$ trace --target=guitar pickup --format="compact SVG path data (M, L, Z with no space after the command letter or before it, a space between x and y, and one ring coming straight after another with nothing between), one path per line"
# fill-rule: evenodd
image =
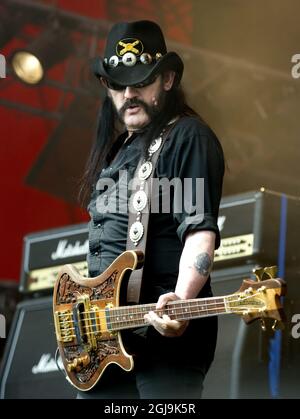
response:
M77 298L77 302L73 309L73 316L75 332L76 337L79 344L87 344L90 349L97 349L97 337L100 333L99 309L97 306L91 305L89 295L84 294Z

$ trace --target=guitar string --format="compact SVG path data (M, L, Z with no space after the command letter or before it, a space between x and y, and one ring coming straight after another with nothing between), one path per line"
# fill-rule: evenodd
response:
M190 312L187 317L187 313L180 313L176 319L170 319L179 321L195 319L196 318L202 318L208 316L224 314L233 314L248 315L253 313L257 313L257 309L247 307L247 309L243 309L237 310L234 313L229 311L215 312L211 313L208 311L204 314L200 316L197 316L198 312ZM117 321L110 321L105 323L106 331L114 330L118 330L121 326L128 326L128 328L133 327L138 327L147 324L143 316L138 318L126 319L127 320L122 319ZM97 319L89 319L93 323L89 325L84 323L80 327L86 330L98 328L100 333L103 326L101 322ZM72 321L64 323L60 325L60 331L63 333L73 329L74 331L76 322Z
M244 295L238 294L240 295L233 294L223 297L210 297L202 299L177 300L169 301L163 310L177 309L174 306L182 304L187 305L191 304L194 306L202 306L207 305L205 306L220 304L224 305L225 299L230 303L240 302L248 299L253 298L260 294L260 291L254 294ZM130 311L130 310L138 308L139 310L149 308L155 306L155 303L151 303L149 304L145 304L129 306L108 307L103 309L99 309L98 313L102 311L103 313L107 310L126 310ZM88 311L84 311L80 314L92 313L92 310ZM64 312L59 312L59 315L64 315ZM232 297L237 297L235 299ZM96 301L101 301L100 299ZM71 304L76 304L75 302Z
M104 331L109 333L113 332L116 332L123 329L129 329L128 324L126 325L118 326L115 330L114 328ZM94 331L87 331L83 334L86 335L94 335L98 333L101 333L101 329L100 331L96 331L92 330ZM131 325L134 329L134 327L150 325L150 323L144 321L142 325ZM67 328L63 328L64 333L65 332L68 331L75 330L75 327L69 327ZM72 338L77 336L75 335L66 335L65 337L68 338ZM93 326L83 326L83 328L88 329L93 328ZM224 312L221 314L230 314L230 312ZM129 323L128 322L122 322L119 323ZM254 313L257 310L253 310ZM243 314L243 312L240 313ZM217 314L219 313L214 313Z
M219 314L228 314L232 313L241 314L249 314L257 311L257 307L249 307L249 305L244 307L240 306L237 311L236 308L234 312L230 311L224 311L220 313L216 312L212 309L216 315ZM124 324L125 327L128 323L134 327L136 322L142 321L142 325L149 324L144 322L144 317L143 315L140 317L126 320L122 319L117 321L110 321L109 324L113 326L115 324L119 324L117 325ZM83 328L87 329L92 328L92 329L96 326L101 326L101 321L96 321L100 319L96 318L92 319L85 318L93 322L93 325L82 325ZM188 314L186 311L181 313L176 313L179 318L182 315L187 316L185 315L190 315L199 314L198 310L193 312L191 310ZM62 327L59 329L63 332L71 330L75 330L75 327L66 326L68 327ZM70 323L74 323L74 319L69 321L66 321L62 324ZM209 310L203 310L209 315L210 315ZM144 313L134 313L139 315ZM199 317L204 317L203 315ZM186 318L181 319L185 320ZM85 333L88 334L89 332Z
M110 322L105 320L105 324L109 324L111 327L120 326L120 324L128 324L134 326L135 324L140 325L137 323L141 322L145 325L143 313L136 313L134 318L128 319L120 318L120 320L110 319ZM209 310L203 310L207 315L216 314L216 315L221 314L232 313L246 315L252 313L258 312L257 307L250 307L248 306L240 307L234 311L225 311L219 312L213 309ZM83 324L82 327L86 328L90 327L91 328L102 326L101 318L93 317L95 318L90 318L80 319L84 324L86 319L94 324L88 325ZM177 316L175 320L187 320L192 319L188 316L194 316L200 313L197 311L188 311L190 312L183 311L185 312L176 313ZM69 329L71 324L72 325L76 323L74 320L66 320L60 324L60 330L65 331ZM68 325L64 328L63 325ZM204 317L203 315L198 318Z
M166 306L165 308L156 310L151 310L151 308L155 308L155 304L144 304L146 305L132 306L125 306L113 307L104 309L100 309L97 311L93 312L93 310L80 312L80 314L88 314L95 313L99 314L99 318L104 319L107 317L106 312L108 309L111 316L115 316L127 314L139 314L143 312L147 313L150 311L154 311L158 313L162 311L165 313L170 313L168 312L176 311L179 309L184 309L184 307L175 307ZM224 302L218 302L207 304L194 303L193 308L213 306L224 306ZM61 312L57 314L63 318L67 313ZM175 304L179 306L179 304L187 304L186 302L185 302ZM131 313L130 310L135 310L135 313ZM121 311L118 315L117 311ZM86 316L84 319L88 319Z
M129 329L128 325L125 324L125 325L119 327L115 329L114 328L104 331L109 333L113 332L117 332L119 330L125 329ZM86 335L94 335L98 333L101 333L101 329L100 331L91 331L89 332L87 331L83 334ZM64 332L72 330L75 330L75 327L67 327L69 328L64 328L62 329ZM144 321L142 325L132 325L133 328L136 327L144 325L150 325L150 323ZM88 329L95 327L93 325L89 326L85 326L84 324L83 328ZM67 335L66 338L73 338L78 337L75 335ZM221 314L231 314L231 312L224 312ZM120 323L128 323L128 321L123 321L121 322L117 322ZM253 308L253 312L255 312L258 310L254 309ZM242 312L238 314L243 314L243 311L240 311ZM248 311L248 314L252 313L251 312ZM216 315L221 313L213 313L216 314ZM208 316L210 316L209 313Z
M249 312L253 313L257 311L257 307L252 307L246 306L244 307L239 307L239 309L234 311L229 311L215 312L215 310L213 310L215 315L220 314L232 314L236 313L241 314L246 314ZM143 313L136 313L139 317L132 318L126 319L123 318L119 320L115 321L110 321L106 323L112 324L125 323L132 323L144 320L144 318ZM186 312L176 313L177 317L181 317L182 316L199 314L199 311L189 311L189 313ZM83 325L83 327L93 327L95 324L95 320L99 320L100 319L96 317L92 319L87 318L86 320L91 320L93 323L93 325ZM62 324L71 323L75 323L74 319L69 321L66 321ZM206 313L210 315L209 310L205 310ZM101 325L101 322L98 322L97 325ZM183 318L183 320L187 320L189 319ZM202 317L201 315L200 318Z
M208 306L215 306L214 308L218 309L218 305L225 308L225 304L224 297L210 297L210 298L205 299L205 302L200 303L199 299L173 301L170 303L175 305L171 307L167 305L165 308L156 310L149 310L158 313L163 312L163 314L171 313L175 311L186 309L190 309L191 307L173 307L176 305L178 306L183 304L186 306L191 303L193 306L192 308L203 308L203 311L208 311L205 309L211 310ZM110 316L112 317L128 315L133 315L142 314L142 310L146 311L147 307L148 308L154 307L154 304L144 304L146 305L130 306L124 306L114 307L106 309L100 309L97 311L84 311L79 314L88 314L97 313L100 320L107 318L106 314L106 310L109 310ZM259 293L246 296L241 297L243 298L231 299L227 304L231 305L232 303L241 302L254 297ZM59 312L57 315L63 317L69 314L64 312ZM235 294L233 294L225 297L227 299L232 296L235 297ZM82 320L88 320L90 317L83 317ZM130 312L130 310L138 310L138 312ZM117 313L117 311L125 311L122 313ZM114 315L114 311L116 312Z
M115 324L126 321L123 313L123 316L117 313L113 314L114 309L110 309L110 317L111 321L108 322L111 324ZM182 307L178 307L180 308L165 310L164 309L163 314L174 314L174 311L176 312L175 314L178 316L185 314L187 314L187 310ZM93 319L86 317L81 318L82 321L89 320L93 321L100 320L99 324L101 324L101 320L107 320L107 315L102 316L98 315L99 312L95 312L91 311L92 312L84 312L89 313L96 315ZM135 316L135 319L128 319L128 321L139 321L143 319L145 314L146 314L150 311L140 312L125 314L128 315ZM203 312L215 311L220 309L224 310L224 303L222 306L213 308L206 309L202 309ZM68 323L75 323L75 320L66 320L62 322L65 324ZM188 314L195 314L200 312L197 310L193 312L190 308ZM161 310L153 310L157 313L160 313ZM115 320L119 318L123 317L121 320ZM197 308L196 306L192 308ZM105 310L100 310L103 311Z

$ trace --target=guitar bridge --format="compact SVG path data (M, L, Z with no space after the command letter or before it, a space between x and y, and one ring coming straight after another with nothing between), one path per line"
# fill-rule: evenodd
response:
M88 295L84 294L78 297L77 301L72 310L57 311L54 316L56 333L57 340L64 343L73 342L75 341L77 345L83 345L90 350L97 349L97 336L101 334L100 327L101 323L99 313L99 308L91 303Z
M69 310L65 310L63 311L56 311L54 314L55 327L56 335L57 340L64 343L72 342L74 337L74 334L72 324L72 312Z

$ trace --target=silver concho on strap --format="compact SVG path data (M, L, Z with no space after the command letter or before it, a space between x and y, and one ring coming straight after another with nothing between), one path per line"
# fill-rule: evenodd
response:
M153 140L150 145L148 149L148 157L146 161L142 164L138 170L138 177L140 181L139 190L130 198L134 209L137 213L137 217L135 222L131 226L129 230L129 237L136 247L143 236L144 232L144 227L141 221L142 213L146 207L148 203L148 198L147 193L143 190L146 184L144 181L150 177L152 173L153 167L151 160L151 156L161 147L163 140L162 136L164 132L164 129L159 137Z
M152 169L152 163L149 161L145 161L141 166L139 170L138 175L141 180L145 180L151 175Z
M132 242L133 242L136 246L142 237L144 232L144 228L142 223L140 221L136 221L131 225L129 233L129 236Z
M136 192L133 197L133 207L137 212L143 211L147 204L147 194L142 190L140 190Z
M157 151L160 147L162 143L162 137L157 137L159 138L154 139L150 145L148 150L150 154L152 154Z

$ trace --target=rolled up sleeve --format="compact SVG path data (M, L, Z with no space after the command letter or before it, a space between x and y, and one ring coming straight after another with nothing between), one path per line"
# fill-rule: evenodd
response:
M177 235L183 244L188 232L205 230L214 231L216 235L215 249L220 246L220 233L217 224L224 172L224 158L222 148L217 138L213 132L209 127L204 127L198 123L194 123L190 129L180 133L181 138L178 138L177 147L173 168L174 171L173 176L180 179L182 190L178 193L175 188L174 196L173 213L174 220L177 226Z

